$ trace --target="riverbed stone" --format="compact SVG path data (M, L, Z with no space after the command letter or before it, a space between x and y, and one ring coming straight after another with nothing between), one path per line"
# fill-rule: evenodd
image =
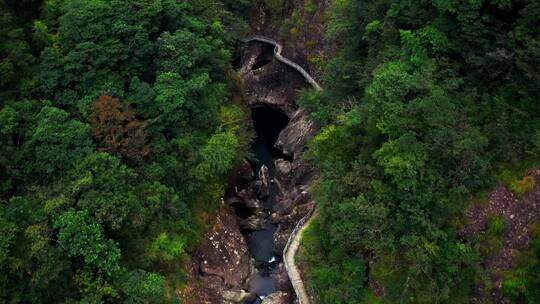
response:
M248 292L244 290L227 290L222 292L222 296L225 301L226 304L249 304L253 302L255 300L256 296L254 293Z
M274 161L275 169L275 176L283 182L288 180L290 176L292 169L292 163L283 159L279 158Z
M240 222L240 229L243 230L260 230L264 229L264 219L256 215L253 215L245 219Z
M275 249L274 249L276 254L281 255L283 254L283 251L288 240L289 236L293 229L293 225L288 225L280 224L276 230L274 234L273 238Z
M291 299L291 295L288 293L283 292L279 291L271 294L264 298L264 299L261 304L286 304L290 303Z
M257 197L255 191L252 186L241 190L236 193L236 196L241 199L244 204L245 205L250 208L258 209L262 208L262 204L261 203Z
M276 283L276 289L279 291L289 292L292 291L292 286L288 275L284 265L283 263L280 263L277 267L276 271L273 272L272 275Z
M269 170L267 166L263 164L259 171L258 176L257 185L256 189L258 198L260 199L264 199L268 197L270 193L270 181Z

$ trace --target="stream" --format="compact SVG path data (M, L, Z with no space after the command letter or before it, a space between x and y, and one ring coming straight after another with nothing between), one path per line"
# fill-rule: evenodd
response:
M257 299L252 303L261 303L264 297L276 291L276 281L271 275L276 271L277 267L282 260L281 256L276 254L273 237L278 226L268 222L278 195L278 188L276 184L271 182L269 188L269 194L265 199L261 199L262 207L265 214L261 230L251 230L243 231L250 252L255 261L255 266L259 272L250 280L250 291L256 293ZM275 159L284 157L283 153L278 149L274 147L280 133L289 121L288 117L279 111L266 106L259 106L251 109L252 118L256 137L252 146L252 151L255 157L253 164L255 171L255 175L258 176L261 170L268 170L268 175L270 182L274 177L275 172L274 163ZM240 210L236 209L237 215L242 218L250 215L248 210Z

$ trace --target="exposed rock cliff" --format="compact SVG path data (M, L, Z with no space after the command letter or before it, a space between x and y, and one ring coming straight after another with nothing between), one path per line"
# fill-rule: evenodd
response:
M204 287L200 289L200 296L199 303L224 303L228 302L237 303L249 303L253 300L253 296L242 291L247 288L247 281L249 277L254 271L254 262L250 255L245 241L241 233L236 217L232 208L223 204L218 213L215 224L210 231L205 234L203 241L200 247L197 261L199 277Z

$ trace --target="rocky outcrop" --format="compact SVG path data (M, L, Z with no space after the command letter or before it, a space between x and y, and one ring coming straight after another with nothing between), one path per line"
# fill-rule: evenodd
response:
M289 117L293 116L297 109L295 102L297 88L301 87L304 81L301 75L294 73L287 73L289 68L285 66L276 60L272 60L267 64L257 69L253 69L262 56L267 52L269 46L263 43L252 43L243 55L242 66L239 72L243 79L247 99L249 107L269 106L282 112ZM270 46L270 54L274 48Z
M248 292L244 290L234 291L230 290L232 291L225 291L222 293L222 297L226 304L249 304L253 302L256 298L256 295L252 293Z
M267 37L256 35L245 40L245 42L249 42L256 41L263 42L274 46L274 55L277 60L290 67L300 73L304 78L313 88L317 90L321 90L320 86L314 78L299 65L293 61L281 55L283 47L281 44L274 40Z
M258 180L255 185L256 186L257 194L259 198L264 199L268 197L270 193L270 180L268 167L266 165L262 165L261 169L259 170L258 179Z
M247 245L240 231L235 214L232 209L223 203L219 211L214 225L211 230L206 233L200 246L197 260L199 276L204 286L200 292L200 303L221 303L225 301L223 295L230 296L238 292L244 288L247 280L254 271L254 262L250 256ZM247 296L243 294L236 299L243 299Z
M264 219L256 214L254 215L247 217L249 218L243 219L240 223L240 229L244 231L245 230L262 230L264 227Z
M286 304L291 303L291 295L288 293L283 292L279 292L273 293L263 299L262 304Z

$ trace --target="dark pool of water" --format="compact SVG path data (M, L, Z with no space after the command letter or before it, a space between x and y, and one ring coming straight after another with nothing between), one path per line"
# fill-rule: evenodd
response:
M256 160L254 161L257 175L263 164L269 168L269 175L271 179L274 177L274 159L283 156L280 150L274 147L280 132L286 126L289 121L288 117L279 111L268 107L258 107L252 109L252 116L256 137L252 147ZM276 291L276 282L270 276L274 267L280 259L275 253L275 248L273 240L273 236L278 226L266 222L263 230L246 232L245 234L249 249L256 262L256 266L259 272L252 280L250 285L250 290L260 296L266 296ZM269 215L275 202L277 187L273 184L270 189L270 196L262 203ZM254 303L261 303L260 298Z
M273 160L280 157L284 157L283 153L278 149L274 147L280 133L288 123L289 119L286 115L279 111L266 106L252 108L252 118L256 135L252 148L256 159L256 171L260 170L261 167L264 163L269 169L270 178L274 176L274 164Z

